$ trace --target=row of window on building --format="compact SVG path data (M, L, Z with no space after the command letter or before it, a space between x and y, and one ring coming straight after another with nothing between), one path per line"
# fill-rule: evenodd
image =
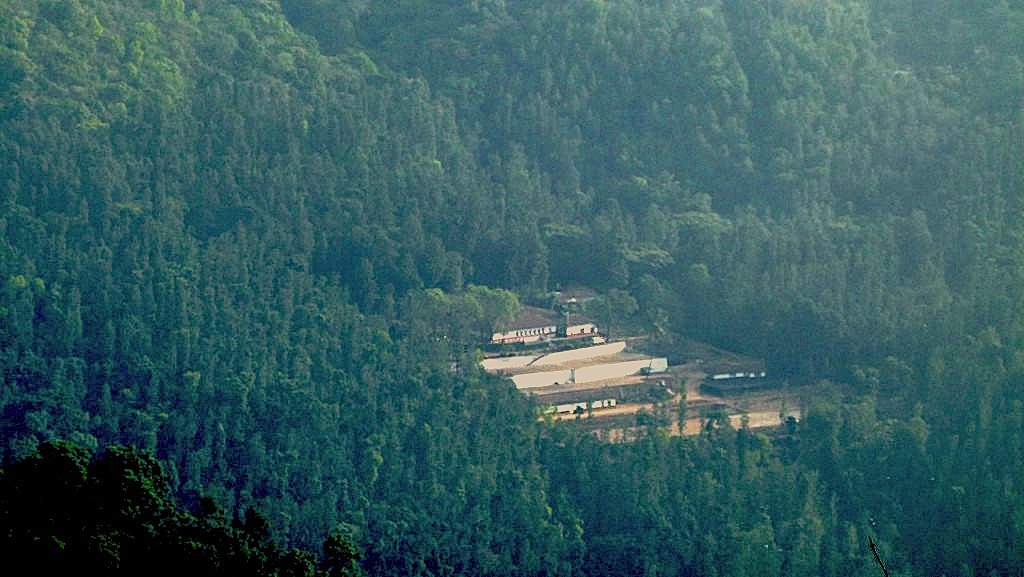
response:
M550 325L539 327L517 329L502 333L493 333L491 344L522 343L534 342L547 338L558 336L570 338L598 334L597 327L592 322L574 325L568 325L561 328L555 325Z

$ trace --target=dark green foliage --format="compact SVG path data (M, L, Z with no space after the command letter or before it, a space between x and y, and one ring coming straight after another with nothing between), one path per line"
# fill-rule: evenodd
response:
M106 567L136 563L137 548L171 524L179 533L146 554L219 561L217 571L258 572L277 562L280 574L352 573L355 544L370 575L874 574L865 539L871 533L894 574L963 575L1020 572L1021 395L1024 285L1021 24L1020 2L822 1L771 0L502 2L20 0L0 3L0 440L7 484L36 494L3 510L24 529L3 534L43 559L86 558ZM586 311L608 330L699 339L766 359L770 372L797 381L851 383L822 388L842 402L814 405L778 439L733 427L719 414L699 439L667 439L659 413L646 413L634 443L611 445L538 424L529 399L477 368L476 349L524 303L579 282L601 290ZM67 520L83 509L104 526L94 533ZM328 541L328 566L314 567L311 550ZM171 496L208 513L180 517ZM84 450L112 446L95 464Z
M110 575L136 575L142 573L211 575L334 575L335 550L345 548L349 575L359 575L360 552L346 535L333 536L325 544L326 557L319 562L313 553L282 549L270 538L265 521L256 510L247 510L245 520L229 523L217 506L208 505L196 515L180 508L170 491L167 476L152 455L125 446L113 446L96 455L70 442L41 443L38 453L0 469L0 544L7 553L7 563L47 573L77 572Z
M362 554L355 542L350 527L339 526L330 533L323 545L323 558L320 565L327 575L334 577L359 577L364 574L359 564Z

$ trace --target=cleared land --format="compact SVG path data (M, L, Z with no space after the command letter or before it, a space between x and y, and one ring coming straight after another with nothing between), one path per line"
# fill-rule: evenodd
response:
M542 403L554 405L616 398L616 406L592 410L582 414L557 414L548 418L575 421L611 440L626 438L643 419L641 413L647 413L673 435L696 435L703 430L711 416L728 418L734 427L740 427L745 419L750 428L780 427L790 417L800 419L800 398L804 391L770 382L770 377L753 381L737 380L734 386L721 382L713 394L700 386L713 374L741 372L760 372L764 369L760 361L695 342L687 342L677 347L668 348L658 347L645 338L631 338L624 349L613 353L536 366L532 363L510 363L497 371L511 376L574 370L579 373L592 366L662 357L669 358L668 371L651 374L638 374L590 382L567 382L521 389ZM679 424L679 404L685 400L687 406L685 423ZM491 371L499 365L490 364Z
M695 435L701 432L712 414L728 416L733 427L740 427L745 417L749 428L766 428L783 426L788 417L800 419L801 396L807 391L802 388L786 387L768 382L761 390L748 390L738 387L735 393L713 394L702 390L701 385L712 374L736 368L747 369L757 363L732 354L725 363L720 359L697 359L687 363L670 367L666 373L653 375L640 375L599 384L564 385L531 391L544 400L547 395L558 395L559 400L566 400L574 394L579 398L595 398L607 395L613 398L619 391L664 385L673 394L669 399L658 402L638 402L622 401L614 407L591 411L582 415L559 414L556 419L587 421L586 426L602 430L610 439L621 438L624 431L636 426L636 415L645 412L669 417L670 423L667 429L672 435ZM678 420L679 403L683 401L683 390L687 407L687 420L681 427ZM725 392L729 387L721 387Z
M580 424L599 431L610 440L621 440L627 437L630 431L639 428L637 415L644 412L668 418L669 423L665 428L671 435L697 435L703 431L711 415L725 415L734 428L740 428L745 417L751 429L781 427L789 417L800 419L801 396L807 391L803 388L780 388L733 395L712 395L700 392L700 383L706 378L706 374L683 366L680 374L685 374L687 413L686 422L681 427L679 421L679 403L683 401L683 396L679 393L665 402L621 403L615 407L596 410L580 415L556 415L559 420L578 420Z

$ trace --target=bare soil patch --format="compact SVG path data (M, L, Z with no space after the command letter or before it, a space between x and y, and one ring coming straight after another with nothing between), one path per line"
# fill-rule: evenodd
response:
M679 404L683 399L682 391L677 392L671 399L660 403L621 403L614 407L595 410L579 416L570 414L555 416L560 420L587 420L586 425L602 431L603 435L612 440L624 438L628 426L623 422L622 416L635 415L645 411L653 413L660 408L661 414L670 416L671 423L667 430L673 435L697 435L704 429L711 415L721 415L727 417L734 428L742 427L745 418L748 427L753 429L783 426L789 416L800 420L801 396L807 392L805 387L781 387L732 395L715 395L702 392L700 385L708 376L699 365L688 364L670 368L671 381L685 391L687 407L687 420L681 427L678 420ZM608 427L601 427L601 421L608 422Z

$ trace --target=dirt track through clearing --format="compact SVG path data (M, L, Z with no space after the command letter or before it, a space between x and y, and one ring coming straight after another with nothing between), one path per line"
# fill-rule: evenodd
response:
M745 416L749 428L761 428L782 426L788 417L800 418L798 395L788 391L773 390L750 392L733 396L719 396L702 393L700 389L701 384L706 377L705 373L695 370L682 370L675 373L677 377L685 382L686 398L687 404L697 406L710 404L723 406L733 428L741 427ZM598 419L639 413L643 411L654 411L655 403L621 403L614 407L596 410L578 418L587 419ZM681 431L678 420L674 417L669 431L673 435L695 435L700 433L706 421L703 415L688 417ZM682 400L682 395L676 394L673 398L663 404L673 416L678 415L678 405ZM560 420L575 420L578 416L571 414L563 414L556 417ZM612 430L610 439L617 437Z

